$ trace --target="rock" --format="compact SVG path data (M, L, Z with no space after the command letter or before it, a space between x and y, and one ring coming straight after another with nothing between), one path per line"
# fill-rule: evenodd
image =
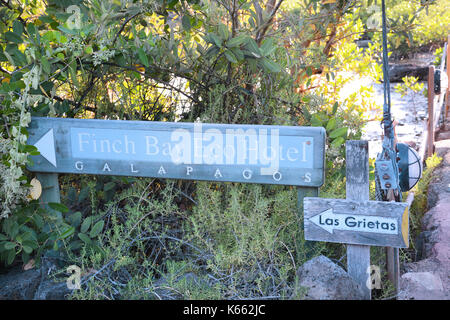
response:
M364 299L364 295L360 286L340 267L324 256L319 256L308 261L299 268L297 272L300 281L299 285L308 288L308 289L305 299L310 300L359 300Z
M390 65L389 73L389 77L391 82L402 82L402 78L406 76L412 76L417 77L421 80L426 80L428 77L428 66L424 65L419 65L407 63L400 64Z
M398 300L447 300L444 290L440 276L437 274L429 272L409 272L401 276L400 282L400 286L399 291Z
M33 298L35 300L65 300L72 290L68 289L65 281L61 282L54 282L50 280L45 279L39 286Z
M33 269L25 271L23 271L21 267L17 266L10 270L8 273L0 275L0 300L29 300L33 299L36 290L40 283L41 278L41 274L40 270Z
M41 268L35 268L25 271L19 266L13 268L4 274L0 274L0 300L64 300L71 291L67 286L66 282L55 282L47 276L53 271L58 269L53 260L43 257Z

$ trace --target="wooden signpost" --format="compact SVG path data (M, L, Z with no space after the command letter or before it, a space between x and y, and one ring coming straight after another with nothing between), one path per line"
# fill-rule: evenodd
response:
M346 187L347 199L331 199L304 197L304 214L305 240L311 240L343 243L347 243L347 259L348 273L363 289L366 299L371 299L371 288L367 286L370 275L370 246L378 246L398 248L406 248L409 244L409 212L407 203L373 201L369 201L369 176L368 141L347 141L346 146Z
M367 141L347 141L347 200L317 198L320 186L324 183L325 129L317 127L207 124L108 120L39 118L34 117L30 123L28 144L38 147L40 155L31 157L33 164L27 168L36 173L44 188L40 199L45 207L48 202L60 202L58 173L113 175L268 184L291 185L298 187L298 205L300 214L304 213L305 240L348 243L347 256L348 272L366 291L366 298L370 299L370 289L364 288L368 278L367 270L370 265L370 246L408 247L408 206L402 203L369 201L368 154Z

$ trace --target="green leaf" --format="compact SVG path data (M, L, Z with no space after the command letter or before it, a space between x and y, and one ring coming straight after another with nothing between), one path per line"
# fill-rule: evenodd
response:
M18 35L12 32L9 31L5 33L5 38L10 42L16 43L18 44L22 43L22 38Z
M232 48L231 50L238 61L242 61L244 59L244 55L242 51L238 48Z
M138 50L138 55L140 60L145 67L149 67L149 65L148 58L144 51L142 47L139 47Z
M81 212L78 211L69 216L69 220L71 225L75 227L78 227L81 223L82 216Z
M219 24L218 30L219 32L220 37L224 40L227 40L229 36L229 32L227 27L223 24Z
M346 136L348 129L347 127L344 127L336 129L330 133L329 137L332 139L339 137L341 137Z
M30 247L25 245L22 247L25 253L29 254L34 250Z
M50 208L59 212L64 213L68 212L69 210L64 204L52 202L49 202L48 205Z
M192 26L191 27L190 18L188 15L184 15L182 18L182 24L183 28L187 31L190 31Z
M322 122L318 115L317 114L313 114L315 115L312 115L311 120L311 125L313 126L320 127L322 126Z
M61 239L61 240L69 237L74 234L75 230L76 229L72 226L70 227L65 231L61 234L60 233L59 239Z
M332 146L337 147L341 146L345 141L346 140L342 137L338 137L337 139L333 140L333 142L331 144Z
M92 46L89 45L85 47L85 51L87 54L91 54L93 53L93 49Z
M260 50L263 56L268 56L273 53L276 49L276 46L273 45L273 39L270 38L263 40Z
M22 23L18 20L15 20L13 23L13 30L14 34L15 34L20 37L22 34L24 30Z
M72 80L74 85L77 87L79 87L79 83L77 77L77 64L76 59L72 59L74 60L69 64L69 70L70 76Z
M227 50L224 52L225 56L229 62L233 63L237 63L238 61L236 57L235 56L232 51L227 49Z
M48 74L52 73L51 72L50 63L49 65L48 59L44 56L41 57L41 62L43 70Z
M339 106L338 102L335 102L333 106L332 113L332 115L335 115L336 111L337 113L338 104Z
M6 236L0 233L0 241L3 241L8 239Z
M326 131L329 131L334 129L336 125L336 121L335 118L331 118L328 122L326 127Z
M252 53L254 57L259 58L261 57L261 53L259 48L256 42L253 38L249 37L247 37L246 46L248 50Z
M263 63L264 68L268 69L271 72L277 73L281 71L281 67L276 63L266 58L263 58L261 61L262 65Z
M87 217L83 222L81 226L80 230L82 233L86 233L91 225L92 217Z
M91 240L86 234L82 233L78 233L78 236L81 240L87 244L90 244L91 242Z
M222 47L222 41L216 34L212 33L208 35L210 36L210 37L216 45L217 46L220 48Z
M73 35L77 35L78 32L71 29L66 28L62 26L59 26L56 28L63 32L67 34Z
M15 248L17 244L13 242L4 242L3 245L6 250L10 250Z
M7 262L6 260L7 265L11 265L13 262L16 256L16 254L15 250L9 250L6 256L7 256Z
M247 36L242 34L238 36L231 39L227 42L227 47L228 47L232 48L237 47L244 43L246 41L247 37Z
M102 220L100 220L93 226L89 234L90 237L93 238L97 236L103 229L104 225L104 221Z
M36 30L36 26L32 23L28 23L26 27L27 31L30 36L34 36L35 35L37 31Z
M109 182L105 184L104 187L104 191L106 192L114 188L116 184L115 182Z

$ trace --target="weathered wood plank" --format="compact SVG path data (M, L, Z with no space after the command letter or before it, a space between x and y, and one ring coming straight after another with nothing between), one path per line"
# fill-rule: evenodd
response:
M346 141L346 197L348 200L365 201L369 200L369 162L368 141ZM367 280L370 275L370 247L363 245L347 245L347 272L356 282L360 284L365 294L367 300L371 300L371 289L367 285Z
M320 187L324 181L325 128L310 127L182 123L79 119L33 118L29 128L30 135L27 144L40 146L41 155L32 157L34 165L27 168L31 171L46 172L153 177L195 180L226 181L251 183L292 185L310 187Z
M428 130L427 153L427 157L433 156L434 148L435 131L434 122L434 102L435 98L434 87L434 76L435 66L429 66L428 83Z

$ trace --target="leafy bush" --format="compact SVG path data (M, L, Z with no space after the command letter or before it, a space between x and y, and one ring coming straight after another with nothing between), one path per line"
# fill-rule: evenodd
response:
M441 45L446 41L448 30L450 30L450 18L448 14L448 9L450 6L450 0L445 0L425 1L417 0L411 1L398 0L394 1L386 1L387 8L386 13L389 28L388 39L390 50L399 56L404 56L417 51L424 47L428 48L433 45ZM372 32L372 39L381 44L381 32ZM381 21L377 19L378 31L381 29ZM382 17L378 13L378 18Z

